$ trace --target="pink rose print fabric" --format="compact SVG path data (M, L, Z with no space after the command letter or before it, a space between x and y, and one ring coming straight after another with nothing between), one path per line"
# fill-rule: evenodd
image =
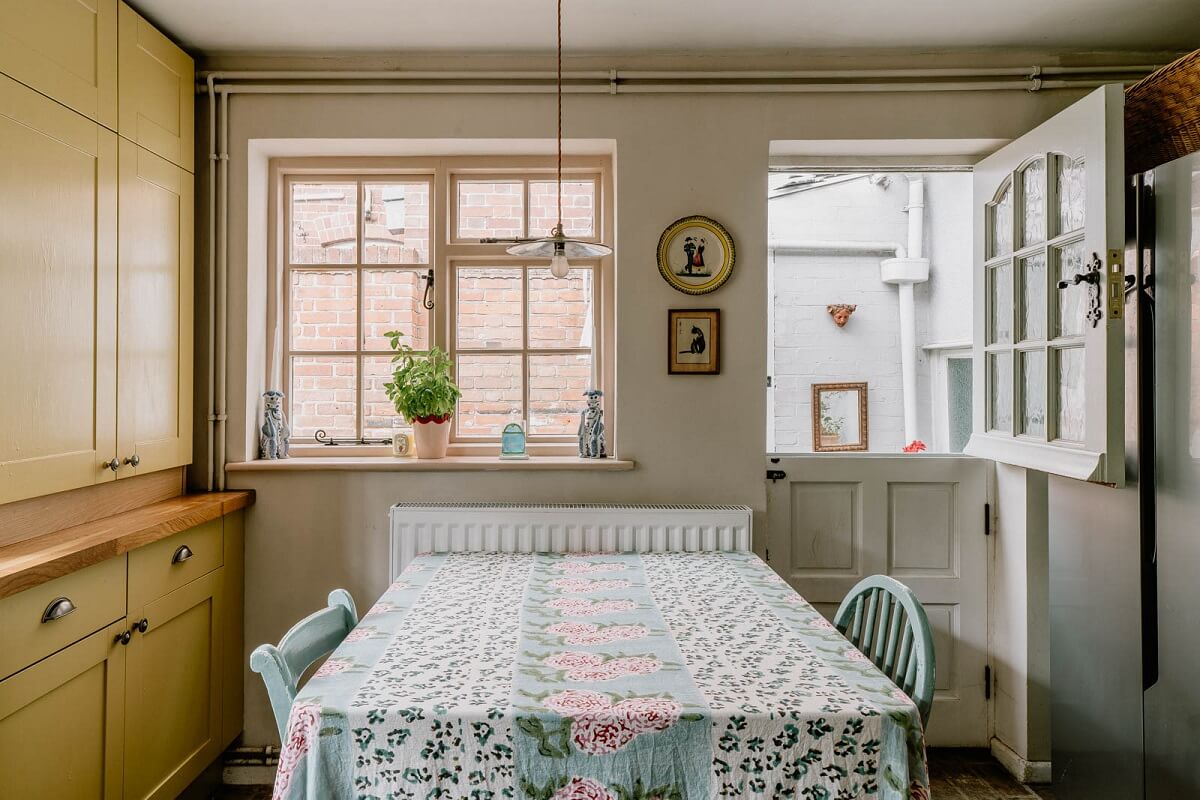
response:
M580 598L562 598L546 602L545 607L557 610L564 616L570 616L591 617L632 611L638 607L634 601L626 600L592 600Z
M567 784L553 794L551 800L617 800L617 797L602 784L592 779L577 776L571 778Z

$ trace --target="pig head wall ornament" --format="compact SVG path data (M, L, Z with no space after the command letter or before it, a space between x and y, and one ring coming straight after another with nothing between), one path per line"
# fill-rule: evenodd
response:
M848 304L832 304L827 306L827 311L832 317L836 325L840 328L844 327L856 309L856 305Z

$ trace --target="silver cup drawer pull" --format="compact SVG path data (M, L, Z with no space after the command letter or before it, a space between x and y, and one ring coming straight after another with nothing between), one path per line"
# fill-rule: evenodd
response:
M174 553L171 560L171 564L180 564L192 558L194 554L186 544L180 546Z
M75 611L76 607L70 599L66 597L58 597L50 602L44 611L41 617L41 623L47 623L64 617Z

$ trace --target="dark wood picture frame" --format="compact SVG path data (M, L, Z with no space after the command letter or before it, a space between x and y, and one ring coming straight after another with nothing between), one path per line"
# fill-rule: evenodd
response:
M814 452L859 452L868 450L869 444L868 382L844 382L842 383L812 383L812 397L811 401L812 417L812 443ZM839 392L858 392L858 416L859 437L857 442L846 444L822 443L822 435L820 401L822 392Z
M721 341L719 309L669 309L667 339L668 374L716 375L720 373L720 349ZM707 335L704 330L699 331L699 340L693 339L685 342L678 335L678 321L682 319L707 320ZM692 350L698 343L708 357L708 361L700 362L695 357L701 354Z

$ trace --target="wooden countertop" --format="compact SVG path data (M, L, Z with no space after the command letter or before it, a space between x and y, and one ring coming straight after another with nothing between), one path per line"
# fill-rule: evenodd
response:
M225 491L181 496L1 547L0 552L0 599L130 551L205 522L249 506L254 502L254 493L249 491Z

